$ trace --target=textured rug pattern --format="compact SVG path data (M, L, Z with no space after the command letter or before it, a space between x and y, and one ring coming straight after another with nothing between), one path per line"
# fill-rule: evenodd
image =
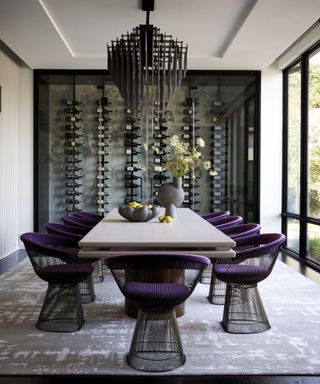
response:
M206 298L209 286L200 283L186 305L186 315L178 319L184 349L187 359L185 365L167 374L172 375L198 375L313 374L320 374L320 286L310 281L278 260L271 276L260 284L260 291L272 328L265 333L246 335L227 334L222 330L221 323L223 307L210 304ZM132 369L126 364L126 354L129 348L135 321L124 314L124 300L110 274L107 274L105 281L96 285L96 299L94 303L84 304L85 323L80 331L73 333L52 333L39 331L35 326L46 288L46 283L37 278L27 259L0 277L0 375L23 374L36 375L45 374L138 375L146 374Z

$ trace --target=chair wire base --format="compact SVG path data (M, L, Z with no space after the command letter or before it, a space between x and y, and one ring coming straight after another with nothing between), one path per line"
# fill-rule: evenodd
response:
M206 267L203 272L199 282L203 284L210 284L212 272L212 263Z
M150 372L163 372L172 370L184 364L186 359L183 350L178 326L175 314L174 309L157 311L141 310L140 308L131 344L129 353L127 357L127 361L130 366L138 370Z
M40 314L36 325L38 329L51 332L73 332L81 329L84 322L80 293L78 284L67 284L63 285L49 283Z
M79 286L81 298L81 302L84 303L89 303L94 301L95 299L95 291L93 281L93 277L92 274L89 278L80 283Z
M96 283L100 283L104 281L103 265L101 260L98 260L92 264L94 268L93 275L93 282Z
M226 283L223 282L215 277L213 273L212 273L208 298L208 301L212 304L219 305L223 305L225 302L226 287Z
M259 333L270 329L270 325L262 302L260 296L258 289L256 285L247 285L227 284L224 310L222 324L226 332L233 333L239 333L243 334L252 333Z

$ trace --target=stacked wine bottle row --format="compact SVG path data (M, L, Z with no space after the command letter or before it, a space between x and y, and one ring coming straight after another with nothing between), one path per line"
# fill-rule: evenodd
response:
M81 103L75 99L65 100L65 106L64 110L65 114L65 139L64 144L65 166L65 194L66 212L72 212L81 209L81 199L82 177L82 136L81 117L80 119L81 111L79 107Z
M214 169L216 170L217 174L212 180L211 186L212 194L211 203L212 211L215 212L225 209L226 203L225 198L228 194L227 193L227 185L228 171L227 167L228 161L228 140L227 127L219 125L214 125L216 126L212 126L211 143L211 161Z
M188 96L183 104L182 132L181 136L182 140L186 143L191 147L196 146L196 140L200 137L198 133L200 129L200 127L196 125L199 124L199 120L197 117L198 112L196 108L198 104L197 100ZM184 206L190 208L196 212L199 212L200 205L199 192L198 193L200 176L198 173L197 169L194 174L191 172L184 177L183 182L183 187L185 194Z
M153 197L157 199L158 190L167 179L169 179L168 173L163 169L163 164L166 158L167 153L166 149L167 145L167 140L169 136L167 134L168 127L167 126L167 115L170 111L164 111L159 107L161 106L156 104L155 107L153 121L153 132L152 145L154 149L153 154L153 164L152 185Z
M103 95L97 102L97 118L96 116L97 124L97 192L97 211L103 214L108 212L108 206L109 202L108 197L109 196L108 189L109 187L108 182L109 178L108 171L109 173L108 149L109 145L108 141L109 137L109 124L110 118L109 116L112 111L110 109L111 104L108 100L108 98L104 96L104 87L102 91Z
M125 109L125 131L124 135L125 153L126 158L125 175L125 184L126 194L125 203L128 203L132 201L136 201L141 202L142 192L142 180L140 172L141 170L138 161L138 155L140 154L142 146L140 128L137 121L134 117L130 109Z

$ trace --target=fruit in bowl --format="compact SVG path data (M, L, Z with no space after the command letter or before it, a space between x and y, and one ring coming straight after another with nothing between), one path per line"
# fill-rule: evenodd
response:
M159 215L161 211L161 207L158 205L144 204L144 205L134 201L128 204L122 205L118 208L118 211L121 216L130 221L137 222L143 222L148 221L155 217Z

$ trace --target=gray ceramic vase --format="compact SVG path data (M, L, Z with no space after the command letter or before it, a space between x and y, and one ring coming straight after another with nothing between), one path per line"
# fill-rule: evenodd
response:
M165 208L165 216L170 216L175 219L177 216L176 208L181 206L184 200L184 192L182 186L182 177L173 177L172 182L164 184L159 188L158 195L158 200L161 205Z

